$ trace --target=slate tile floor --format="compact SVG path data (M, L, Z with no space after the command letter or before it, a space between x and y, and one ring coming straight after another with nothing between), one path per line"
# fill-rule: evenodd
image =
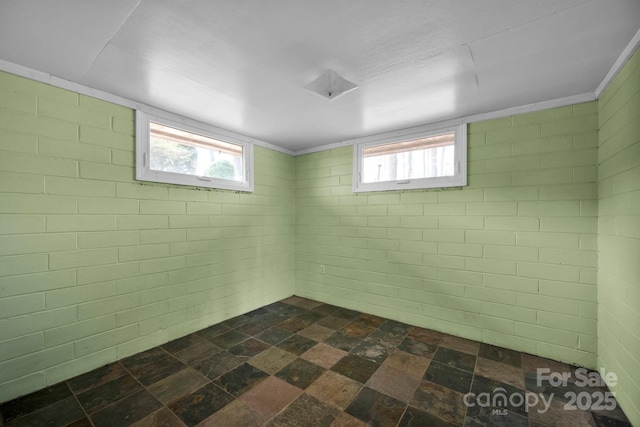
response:
M603 391L596 388L582 389L571 383L559 388L536 384L536 367L548 367L554 372L573 372L576 367L506 349L467 340L294 296L64 382L0 405L1 422L5 427L32 426L114 427L131 425L140 427L217 426L343 426L548 426L630 426L620 408L611 411L565 410L564 391ZM506 409L478 405L466 406L463 397L468 392L525 396L525 392L555 394L548 411L540 411L542 404L527 410L517 402L506 402Z

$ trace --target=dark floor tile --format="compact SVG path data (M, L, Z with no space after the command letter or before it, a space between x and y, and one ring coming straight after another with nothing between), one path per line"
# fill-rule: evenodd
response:
M151 364L145 365L130 371L133 376L145 386L152 384L165 378L187 367L186 365L172 356L168 356Z
M96 427L121 427L129 426L133 423L162 408L162 406L150 393L145 390L141 390L91 415L90 418Z
M279 415L270 422L267 426L278 427L329 427L339 414L338 410L327 405L315 398L305 394L303 394L293 402Z
M312 396L325 403L333 407L343 410L355 397L362 387L362 384L356 381L330 370L324 372L321 376L306 389L305 393Z
M438 347L432 358L432 360L460 369L473 372L475 367L476 357L470 354L465 353L443 347Z
M297 334L313 340L317 342L321 342L336 332L332 329L321 326L316 323L304 329Z
M454 427L459 425L457 424L453 424L446 421L426 412L416 408L409 406L405 412L398 426L399 427Z
M166 408L163 408L151 414L132 424L131 427L184 427L184 424L173 412Z
M269 376L270 375L253 366L245 363L216 379L214 383L227 392L237 397L253 387Z
M268 328L269 328L270 324L261 320L254 319L247 323L237 328L236 327L236 331L249 335L255 335L263 331Z
M7 402L0 405L0 414L4 417L5 423L13 419L38 410L71 396L73 396L67 384L63 382L46 388L19 398Z
M391 348L399 346L405 338L405 334L399 334L389 330L376 329L369 335L369 339L373 339L383 344L386 348Z
M386 319L382 318L382 317L371 314L365 313L359 315L358 319L363 323L366 325L375 329L379 327L384 323L385 323Z
M592 416L595 423L597 427L632 427L632 424L627 420L622 420L595 413L592 412Z
M126 374L127 373L122 365L118 361L94 370L66 381L73 392L78 393L105 383Z
M480 342L467 339L450 335L445 335L440 346L470 354L477 356L480 348L481 343Z
M251 338L228 349L228 352L234 355L242 360L246 360L262 352L271 347L271 346L261 341Z
M282 301L288 304L299 307L305 310L310 310L322 304L322 303L317 301L302 297L297 296L293 296L288 298Z
M296 317L296 319L303 320L309 322L311 324L315 323L324 318L327 317L327 316L317 312L306 311Z
M571 368L567 364L559 362L549 359L531 355L530 354L522 353L521 356L521 367L524 371L535 372L540 368L547 368L550 372L565 373L571 373Z
M620 421L624 423L630 423L627 417L624 412L616 401L613 408L609 407L612 405L607 405L607 409L601 409L591 410L595 421L596 416L605 418L602 422L614 422L606 419L607 418L611 418ZM596 396L594 393L592 396ZM596 422L597 425L597 419Z
M302 358L323 367L327 369L331 368L337 362L349 353L327 345L319 343L301 355Z
M467 411L463 427L529 427L529 422L528 418L515 412L505 411L502 408L480 407L476 405L474 407L470 407Z
M78 394L77 399L85 410L89 414L97 411L117 401L142 389L140 383L134 379L131 375L127 374L113 380Z
M221 348L226 349L235 345L249 338L249 336L235 330L232 330L212 338L208 341L217 346Z
M410 403L411 406L415 407L453 424L462 425L467 408L464 402L464 395L446 387L424 380L423 380L415 392L414 396Z
M324 303L314 308L310 311L319 313L328 316L332 314L337 311L339 307L329 304L324 304Z
M335 420L331 425L331 427L368 427L370 424L364 422L346 413L347 412L341 412Z
M174 354L177 359L188 365L193 365L203 360L218 354L224 350L219 347L214 345L207 341L203 340L193 346Z
M308 327L314 323L322 318L322 316L316 313L305 313L291 318L286 320L277 326L288 331L292 333L296 333Z
M517 351L507 349L500 347L495 346L484 343L481 343L479 352L477 356L511 365L520 368L521 366L521 353Z
M465 393L469 392L473 376L472 372L465 371L449 366L433 361L432 361L427 370L424 376L426 380L449 388L464 394Z
M365 385L368 387L402 402L409 403L413 397L416 390L420 384L422 375L419 377L412 376L404 370L395 370L384 363L371 377Z
M351 320L356 318L361 314L357 311L344 308L339 308L339 309L335 311L332 315L332 316L337 317L343 319Z
M221 324L225 326L232 329L236 328L247 323L251 320L251 318L246 316L247 315L241 315L234 317L223 322Z
M253 427L262 426L265 420L263 416L251 407L245 402L239 399L236 399L200 423L197 427Z
M347 335L340 331L338 331L326 339L324 343L332 346L339 349L349 352L358 345L361 341L361 339L353 336Z
M350 352L353 354L359 356L363 358L371 361L380 364L388 357L388 348L379 342L375 340L369 339L368 338L363 341Z
M596 391L588 386L580 387L570 381L560 384L552 383L548 380L543 378L538 379L537 373L525 372L524 377L525 386L526 390L536 393L543 393L547 395L554 394L554 399L558 399L567 402L570 396L574 394L577 395L582 392L586 392L590 393Z
M338 361L331 369L333 371L364 384L380 366L376 363L350 354Z
M500 406L505 408L510 412L514 412L527 417L527 409L524 402L525 392L508 384L486 378L476 374L473 378L471 389L472 394L478 398L479 398L482 393L485 396L490 396L492 400L496 395L506 395L507 399L506 405ZM522 399L509 397L519 395L523 397ZM481 404L488 404L488 402L482 401ZM514 406L511 402L515 403L519 406Z
M74 397L70 395L69 397L57 401L47 406L40 408L36 411L23 414L10 420L5 416L5 427L32 426L36 427L45 426L66 426L74 422L80 421L86 416Z
M275 376L299 388L304 389L311 385L315 380L321 376L325 369L303 359L298 358L278 372Z
M256 411L265 419L270 419L278 413L302 394L302 390L274 376L270 376L253 388L244 393L240 400L246 402L252 409Z
M392 320L387 320L379 326L378 329L391 332L395 334L404 335L408 333L411 328L411 325L396 321Z
M422 380L425 372L431 362L431 360L425 357L416 355L398 350L391 350L389 356L381 366L403 372L412 377Z
M407 405L399 401L367 387L364 387L349 406L346 408L345 412L367 423L378 426L384 426L395 427L400 419Z
M369 326L364 322L360 319L356 319L348 324L340 330L344 334L362 339L366 338L370 334L376 329L370 326Z
M210 379L214 379L230 371L243 363L240 359L225 351L222 352L205 359L203 359L193 365L194 368L206 376Z
M65 427L93 427L93 425L89 418L85 416L85 417L66 425ZM7 426L10 427L12 426Z
M438 345L442 344L443 340L446 335L440 332L435 331L418 327L412 327L407 334L408 337L425 343Z
M259 308L247 313L245 313L245 316L253 319L255 318L259 318L269 313L268 309L264 307L260 308Z
M336 317L332 316L328 316L316 322L318 325L326 327L331 329L338 330L342 328L348 324L351 320Z
M163 359L169 355L168 353L159 347L156 347L151 349L126 358L121 361L122 365L130 371L134 371L148 364L155 363L160 360Z
M270 312L260 317L259 320L265 323L269 326L276 325L292 317L296 317L294 316L300 313L290 314L286 312L270 311Z
M234 400L234 397L214 384L208 384L195 392L168 406L187 426L194 426L207 418Z
M263 307L264 308L268 310L277 312L283 310L284 310L288 307L292 307L288 304L281 302L283 301L278 301L273 303L272 303Z
M282 300L280 300L284 303L297 306L301 304L305 304L306 298L300 297L296 295L292 295L292 296L286 298Z
M297 316L306 312L307 311L299 307L287 304L286 303L284 307L275 311L279 313L283 314L289 317L289 318Z
M192 368L187 368L151 385L147 388L156 398L164 404L167 404L176 401L200 388L209 382L207 378Z
M179 352L195 345L203 341L195 334L191 334L186 336L172 341L162 345L161 347L166 351L173 354Z
M275 326L272 326L267 329L256 335L256 338L269 344L275 345L292 335L290 332Z
M316 342L310 339L295 334L275 346L284 350L299 356L300 355L316 345Z
M227 326L219 323L199 331L194 334L207 341L225 332L227 332L231 329Z
M506 383L523 390L525 389L525 383L523 370L514 366L481 357L477 357L474 373L490 379Z
M405 338L398 347L398 349L415 355L420 356L431 358L434 354L437 348L437 345L428 343L410 338Z
M248 363L269 374L274 374L292 362L297 358L294 354L275 347L271 347L258 355L248 360Z
M530 408L528 414L529 420L540 424L549 427L597 427L592 416L591 412L584 410L568 410L565 408L566 402L558 399L553 399L548 402L544 403L540 399L537 405Z

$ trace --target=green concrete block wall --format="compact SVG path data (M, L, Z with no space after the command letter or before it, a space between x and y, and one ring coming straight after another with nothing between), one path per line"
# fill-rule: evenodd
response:
M596 367L597 291L596 287L598 104L593 102L470 124L468 128L469 185L461 189L352 194L351 190L353 147L338 148L296 157L296 294L464 337L590 367Z
M617 399L634 425L640 425L640 50L636 52L602 95L599 101L600 134L598 164L599 193L598 278L598 365L617 374L619 383L614 389Z
M134 181L134 111L76 93L0 72L0 402L29 392L294 294L294 190L295 166L292 156L255 146L255 193L247 194Z

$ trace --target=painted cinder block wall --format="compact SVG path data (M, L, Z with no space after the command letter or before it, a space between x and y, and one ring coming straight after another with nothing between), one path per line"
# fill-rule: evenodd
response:
M634 425L640 425L640 50L636 52L599 99L599 118L600 136L598 158L599 199L598 272L598 365L617 374L619 385L613 388L622 407Z
M294 159L290 155L255 146L255 193L251 194L134 182L134 110L12 75L0 72L0 402L30 392L294 294Z
M596 284L598 103L591 102L471 124L468 128L468 186L462 189L353 194L351 189L353 148L345 147L296 157L296 294L476 340L593 368L596 368L597 292Z

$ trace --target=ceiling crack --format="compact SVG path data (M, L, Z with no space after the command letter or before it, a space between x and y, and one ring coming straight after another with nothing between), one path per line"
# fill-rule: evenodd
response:
M564 13L573 9L581 7L589 3L593 3L593 0L586 0L581 3L561 10L556 11L551 13L537 18L509 28L504 29L495 33L489 35L472 41L471 43L475 43L481 41L492 38L499 35L527 26L535 22L547 19L553 16Z
M99 58L106 48L117 35L130 18L132 14L136 11L140 4L141 4L142 0L138 0L136 4L127 15L120 25L112 35L105 43L93 60L91 62L87 68L82 74L81 78L84 78L88 72Z
M471 46L470 44L466 44L472 67L474 75L476 87L479 89L478 75L476 69L472 51Z

